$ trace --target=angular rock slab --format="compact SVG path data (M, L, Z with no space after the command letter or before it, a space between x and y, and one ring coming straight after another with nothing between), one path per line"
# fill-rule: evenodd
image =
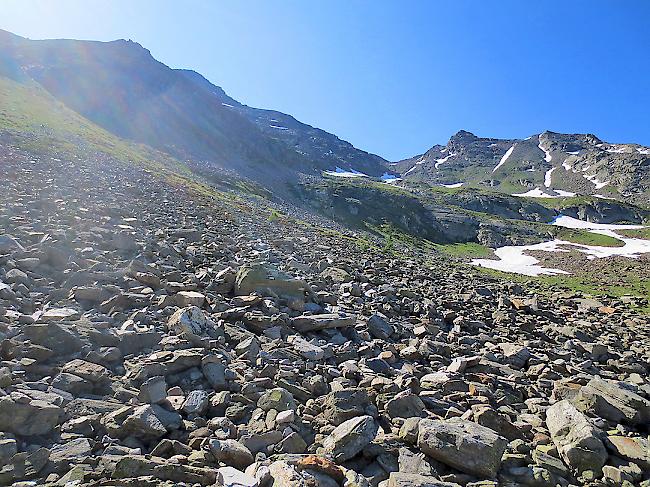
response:
M573 402L579 410L592 413L600 417L616 422L624 422L630 424L643 424L650 423L650 402L632 391L624 387L618 382L595 377L582 387Z
M6 431L25 436L42 435L48 433L59 424L63 411L59 406L40 400L14 400L9 395L0 399L0 431Z
M309 285L303 280L295 279L281 272L274 267L268 264L246 264L241 267L237 273L235 280L235 294L239 296L252 294L256 292L266 295L275 295L280 297L291 298L304 299L305 295L310 289Z
M588 470L600 472L606 461L608 456L604 446L598 435L598 431L580 411L567 400L557 402L546 411L546 423L560 456L569 466L580 474Z
M424 453L437 460L462 472L482 477L494 477L499 470L502 456L506 449L508 441L490 429L469 421L459 420L444 421L428 419L424 419L419 422L418 433L418 446Z
M379 427L371 416L365 415L348 420L336 427L328 437L324 440L323 445L322 454L329 455L337 462L342 462L351 459L363 450L375 437Z
M291 319L291 327L298 331L304 333L308 332L334 328L342 328L352 326L356 323L356 316L351 316L335 314L308 315L299 316Z

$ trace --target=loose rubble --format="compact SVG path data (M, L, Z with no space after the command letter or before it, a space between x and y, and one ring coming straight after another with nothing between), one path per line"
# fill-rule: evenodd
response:
M650 328L646 317L630 312L616 299L599 302L577 293L538 294L536 287L504 282L437 258L408 253L399 257L357 245L354 239L290 217L269 220L260 201L209 197L136 165L125 165L96 154L72 160L63 154L32 156L0 137L0 229L0 485L96 486L407 487L571 486L650 486L648 437L650 418Z

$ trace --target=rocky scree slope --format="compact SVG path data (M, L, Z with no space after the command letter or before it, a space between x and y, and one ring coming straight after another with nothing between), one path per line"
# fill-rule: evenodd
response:
M0 420L0 483L22 485L154 486L159 485L390 487L402 486L649 485L650 479L647 436L650 412L648 320L629 311L617 300L594 301L574 293L537 294L534 284L519 286L434 259L426 262L407 253L398 258L359 247L352 238L289 218L271 218L258 200L245 201L159 174L148 168L78 146L76 159L59 150L25 150L23 139L0 138Z

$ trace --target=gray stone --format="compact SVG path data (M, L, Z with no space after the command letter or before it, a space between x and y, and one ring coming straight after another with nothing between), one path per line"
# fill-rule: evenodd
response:
M607 459L607 453L597 431L587 418L568 401L564 400L556 403L546 411L546 424L561 457L570 467L580 474L589 470L599 473Z
M388 480L387 487L460 487L460 484L443 481L434 477L415 474L396 472L392 472Z
M58 425L63 412L59 406L40 400L31 400L24 396L20 397L12 395L0 398L0 431L5 431L24 436L42 435L48 433Z
M378 430L378 426L372 417L367 415L350 419L337 426L328 437L324 440L322 450L323 454L329 455L337 462L342 462L351 459L363 450L375 437Z
M590 413L615 422L625 422L631 424L645 424L650 423L650 402L628 388L624 387L624 383L594 377L589 383L581 388L574 402L577 408L584 412Z
M369 318L367 323L368 327L368 330L372 336L381 340L386 340L392 335L394 331L392 326L388 323L383 315L375 314Z
M297 406L292 394L283 388L276 388L265 392L258 400L257 406L265 411L273 409L277 411L294 410L298 407Z
M253 463L254 459L251 452L248 448L238 441L231 439L221 440L213 439L209 441L209 447L210 451L216 460L230 466L240 469L244 469L249 465Z
M202 390L195 390L187 394L186 398L182 406L182 410L189 415L200 415L204 413L207 409L209 405L209 397L207 392Z
M506 449L508 441L490 429L469 421L459 420L450 420L444 421L427 419L423 419L419 422L418 445L423 452L431 457L463 472L474 475L488 477L494 477L499 469L501 462L501 458Z
M421 417L426 408L426 407L422 400L417 395L407 392L398 395L386 403L385 408L386 412L390 418L400 418Z
M237 273L235 280L235 294L240 296L245 295L249 295L257 292L263 295L279 296L280 297L304 299L305 293L310 290L309 286L305 281L292 278L286 274L281 272L270 264L246 264L241 267Z
M164 376L156 376L147 380L141 385L138 397L139 400L144 403L155 404L163 403L167 397L167 385Z

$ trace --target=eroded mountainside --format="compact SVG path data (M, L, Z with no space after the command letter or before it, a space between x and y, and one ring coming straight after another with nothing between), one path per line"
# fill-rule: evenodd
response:
M556 198L579 195L618 199L647 205L650 200L650 148L632 144L613 144L604 142L590 134L561 134L547 131L522 140L507 140L478 137L466 131L460 131L450 139L446 146L436 145L424 154L398 162L391 167L407 179L447 185L459 184L495 188L506 193L536 197Z
M191 71L171 69L153 58L149 52L137 43L122 40L111 42L64 40L33 41L2 31L0 37L0 74L23 83L33 80L68 107L117 136L145 144L202 167L216 171L226 170L273 187L300 174L312 175L339 167L350 168L353 164L369 174L378 176L383 173L386 160L357 149L333 135L300 122L283 113L251 108L234 101L200 75Z

